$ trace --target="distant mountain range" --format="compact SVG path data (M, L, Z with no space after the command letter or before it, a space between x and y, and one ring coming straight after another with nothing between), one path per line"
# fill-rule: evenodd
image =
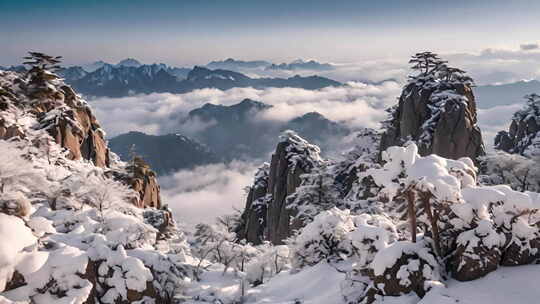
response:
M230 58L222 61L213 61L207 64L206 67L212 69L222 69L231 70L248 69L265 68L273 64L269 62L261 60L251 61L247 61L237 60Z
M336 68L332 65L327 63L320 63L316 61L312 60L308 61L303 61L301 58L290 63L272 64L266 67L267 70L287 70L291 71L300 70L325 71L332 70Z
M289 63L283 63L277 64L262 60L250 61L245 61L229 58L222 61L213 61L206 65L207 68L214 69L224 69L236 71L241 71L251 69L280 70L296 71L297 70L326 71L336 68L331 64L327 63L320 63L314 60L305 61L300 58Z
M262 102L245 99L239 103L229 106L207 104L197 109L191 111L181 125L189 124L191 122L198 122L209 123L208 127L194 135L196 139L204 143L218 155L222 155L225 160L248 158L258 158L263 157L272 149L276 139L281 132L287 129L292 129L311 141L324 146L328 139L343 136L349 133L349 129L343 125L329 120L320 114L314 112L303 115L286 122L273 122L261 119L259 115L264 111L268 110L273 107Z
M327 78L316 76L296 76L288 78L251 78L241 73L222 69L213 70L197 66L190 70L179 68L170 67L164 64L137 65L133 62L129 62L129 66L106 64L92 72L87 72L81 67L69 67L58 72L61 76L78 91L85 95L94 96L123 97L131 94L160 92L185 93L196 89L215 88L225 90L237 87L252 87L256 88L277 87L293 87L313 90L331 86L341 86L339 82Z
M518 103L524 103L524 95L535 93L540 94L540 81L536 80L532 80L530 81L520 81L512 83L499 85L491 85L477 86L474 90L477 102L479 108L490 108L495 106L515 104Z
M134 58L127 58L115 64L110 64L103 61L97 61L86 65L66 67L58 73L83 94L94 96L100 96L119 97L131 94L159 92L184 93L195 89L210 88L229 89L235 87L244 87L251 86L259 88L272 87L295 87L309 89L317 89L329 86L340 86L339 82L323 77L314 76L306 77L297 76L288 78L253 78L246 75L250 70L265 71L279 70L286 71L306 70L317 71L327 71L336 68L331 64L318 62L313 60L305 61L300 59L287 63L276 64L262 60L246 61L229 58L221 61L213 61L202 67L187 68L183 67L173 67L163 64L143 64ZM477 103L479 108L488 108L496 106L522 103L524 95L532 93L540 93L540 80L523 81L499 85L482 85L474 88ZM19 65L8 67L0 67L0 69L20 72L25 70L25 66Z
M127 161L131 159L130 151L133 144L136 153L142 156L160 174L165 174L178 170L211 163L229 161L236 159L245 160L261 159L266 158L274 146L279 134L283 131L289 129L294 130L305 138L326 148L330 148L330 139L339 138L350 133L349 129L341 124L327 119L321 114L314 112L304 114L289 121L281 123L260 119L258 115L273 106L252 100L246 99L238 103L230 106L207 104L190 112L186 118L179 122L179 133L187 124L201 122L208 123L208 127L193 134L191 138L177 134L155 136L137 132L130 132L110 139L109 146L113 152L117 153L123 160Z
M332 65L325 63L320 63L313 60L308 61L296 60L290 63L274 64L264 60L248 61L236 60L231 58L221 61L213 61L204 66L195 66L194 68L172 67L165 64L143 64L134 58L127 58L115 64L99 61L79 66L66 67L58 71L65 81L81 93L88 96L95 96L120 97L132 94L160 92L183 93L202 88L216 88L225 90L235 87L253 87L257 88L278 87L291 87L309 89L318 89L330 86L338 86L342 83L326 78L317 76L297 76L286 78L275 78L267 77L257 78L249 77L245 73L256 69L260 72L272 70L301 71L299 70L324 71L333 69ZM0 67L5 70L24 71L25 67L21 65L9 67Z

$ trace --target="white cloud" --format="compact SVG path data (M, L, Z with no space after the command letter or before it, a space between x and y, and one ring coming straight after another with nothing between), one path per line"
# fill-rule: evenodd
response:
M491 48L485 49L478 53L467 53L443 54L442 57L450 61L450 64L468 71L478 84L488 84L507 83L527 79L536 79L540 77L540 49L534 48L534 44L529 44L525 45L521 45L519 49L515 50L509 49L497 49Z
M385 117L384 109L395 103L402 87L394 81L387 81L380 84L368 84L357 82L349 82L346 86L336 87L330 87L318 90L309 90L294 88L269 88L265 89L243 88L235 88L223 91L216 89L203 89L184 94L158 93L117 98L101 98L90 101L97 117L110 137L130 131L136 130L152 134L160 134L174 132L178 132L189 135L209 125L201 122L191 121L187 124L181 125L183 119L189 111L206 103L229 105L237 103L246 98L263 102L275 106L262 114L258 118L273 121L285 121L312 111L317 111L332 120L346 123L354 127L376 127L379 121Z
M368 60L360 62L333 63L334 69L321 71L313 70L267 70L263 68L242 69L238 69L238 71L253 78L270 77L288 78L296 75L307 76L318 75L342 82L355 81L374 83L380 82L391 79L400 81L404 80L408 72L407 59L402 60L390 59Z
M182 170L170 175L159 178L163 202L171 207L175 218L183 223L190 224L195 224L201 222L213 222L216 217L225 214L231 214L234 210L234 208L243 209L246 197L244 188L252 183L255 166L251 164L243 162L233 162L229 164L217 164L197 167L192 170Z
M481 129L484 143L488 151L493 149L494 139L498 132L504 130L508 130L512 117L514 113L522 108L523 104L519 103L521 104L517 104L498 106L487 109L478 109L478 123Z

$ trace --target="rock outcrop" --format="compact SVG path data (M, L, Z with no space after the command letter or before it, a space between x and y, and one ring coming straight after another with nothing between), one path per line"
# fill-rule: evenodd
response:
M132 203L141 208L148 207L161 208L160 188L157 181L157 177L155 173L141 157L134 157L133 161L127 166L127 173L113 171L111 172L114 178L121 181L126 184L131 186L132 189L139 194L138 198Z
M30 52L32 70L25 74L0 70L0 151L3 156L0 168L0 303L139 303L172 303L175 296L181 293L193 270L189 262L190 249L183 235L174 222L171 211L161 204L158 185L155 174L143 160L136 157L129 163L120 162L114 154L110 153L98 122L87 103L50 70L59 58Z
M276 244L282 244L285 239L291 235L294 230L302 227L302 223L298 221L291 221L291 216L295 214L295 209L290 209L287 197L295 192L296 188L300 185L302 174L310 172L321 160L319 156L320 150L317 146L310 144L292 131L285 131L281 137L282 141L278 144L270 164L263 165L259 170L255 179L254 185L250 188L245 210L242 216L243 222L237 229L240 238L246 238L249 243L260 244L264 239Z
M263 243L267 217L266 217L268 201L272 198L267 193L269 178L270 165L268 163L264 163L256 172L253 184L249 189L244 212L241 216L241 221L243 224L237 227L236 232L240 239L245 239L249 242L255 244Z
M412 77L400 96L398 105L390 110L390 120L386 122L385 131L382 137L380 150L383 151L391 146L400 146L410 140L417 142L421 156L436 154L447 158L456 159L463 157L469 157L474 160L485 153L481 132L477 124L477 117L476 104L472 88L473 84L471 79L464 75L463 71L445 66L443 62L433 64L438 66Z
M68 152L67 157L72 160L89 160L96 166L104 169L117 170L118 164L112 161L112 157L105 138L105 134L89 106L71 87L65 84L61 78L49 70L36 66L23 74L0 71L0 139L25 138L29 132L38 132L44 129L50 137L40 135L40 139L33 144L38 145L50 145L47 141L54 141ZM147 165L135 167L132 176L123 180L137 192L140 197L136 204L140 207L161 207L160 192L154 172ZM31 116L34 124L29 124L29 120L21 116Z
M521 110L516 112L513 117L508 131L500 131L495 138L495 148L510 153L520 154L526 156L531 156L539 154L540 148L540 96L533 94L525 96L528 104Z

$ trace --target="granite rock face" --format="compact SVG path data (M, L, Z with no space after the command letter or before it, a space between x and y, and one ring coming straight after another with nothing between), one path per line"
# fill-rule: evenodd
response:
M321 160L319 156L320 151L318 147L310 144L292 131L286 131L272 156L271 163L263 165L256 174L254 185L250 187L245 210L242 216L242 223L237 229L240 238L257 245L266 240L276 244L282 244L285 239L291 235L293 231L302 227L303 223L291 219L295 212L289 205L288 196L294 193L301 182L301 175L310 172Z
M388 123L386 132L382 135L381 144L381 152L391 146L401 145L408 140L412 140L418 143L420 155L436 154L446 158L457 159L464 157L469 157L474 160L479 156L484 155L485 151L480 130L477 124L476 104L473 92L470 86L462 83L452 84L445 83L427 86L423 81L409 83L404 89L400 97L398 107L393 111L391 119Z
M540 148L540 96L533 94L525 96L527 101L526 106L521 110L516 112L513 117L508 131L500 131L495 138L495 148L510 153L514 153L526 156L530 156L537 155Z
M96 166L111 171L119 171L118 163L112 160L113 155L108 148L104 132L86 101L69 86L64 83L60 77L48 70L35 67L26 73L6 72L0 72L0 139L9 140L23 139L27 137L27 133L44 131L51 137L40 135L40 139L33 142L34 146L51 146L54 142L67 151L67 157L72 160L89 160ZM140 207L161 207L160 189L154 172L147 165L142 163L133 167L131 178L121 178L139 194L139 199L134 203ZM121 172L117 172L112 175L121 175L125 177L129 175ZM27 122L35 120L36 124L31 125Z
M412 141L416 143L422 156L433 154L452 159L468 157L477 162L477 157L486 154L480 130L477 124L477 112L475 99L472 89L474 82L464 71L450 66L436 54L429 52L423 52L413 55L410 61L412 73L400 96L398 105L389 109L390 119L384 122L384 133L381 139L380 152L391 146L401 146L408 141Z
M64 102L68 106L63 109L64 111L51 119L46 112L39 112L38 117L41 117L41 122L58 144L70 151L70 158L74 160L83 159L92 161L96 166L104 168L110 166L109 150L104 138L104 133L88 105L80 103L77 96L71 88L63 85L62 89Z
M272 197L267 194L270 166L268 163L264 163L256 172L253 184L249 189L244 212L241 217L241 221L243 224L237 227L236 232L240 239L245 239L249 242L255 244L261 244L264 240L264 236L267 219L266 217L268 200Z

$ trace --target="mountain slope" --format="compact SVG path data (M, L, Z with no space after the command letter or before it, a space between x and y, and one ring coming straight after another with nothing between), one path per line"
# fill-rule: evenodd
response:
M188 169L195 166L218 162L219 158L205 146L191 139L179 134L172 134L157 136L149 135L139 132L131 132L119 135L109 140L109 146L112 151L119 155L122 160L126 161L130 161L132 157L131 152L143 157L158 174L163 174L172 173L181 169Z
M205 66L211 69L221 69L237 71L243 69L248 69L263 68L268 66L272 63L265 61L261 60L253 61L247 61L237 60L230 58L220 61L212 61Z
M200 123L208 124L206 128L192 135L208 146L219 155L223 156L225 160L251 158L263 158L273 149L273 139L286 129L290 129L295 131L316 143L323 145L333 143L332 139L347 135L350 131L346 126L329 120L318 113L309 113L286 122L266 121L259 116L265 111L272 108L272 106L254 100L246 99L239 103L229 106L207 104L191 111L185 120L180 122L180 129L183 124Z
M519 103L522 103L523 97L528 94L540 92L540 81L536 80L532 80L530 81L521 81L507 84L497 85L489 85L479 86L474 89L477 99L478 107L483 109L501 105L507 105Z
M296 76L285 79L281 78L252 78L240 73L222 69L212 70L202 67L195 67L191 70L180 68L172 68L162 64L142 65L137 67L129 66L115 66L106 64L100 68L82 77L70 78L65 79L79 91L86 95L93 96L100 96L119 97L131 94L160 92L181 93L189 92L197 89L214 88L225 90L237 87L253 87L257 88L276 87L295 87L313 90L331 86L339 86L341 83L323 77L315 76L306 77Z
M320 63L313 60L306 61L299 59L290 63L272 64L265 69L272 70L290 70L288 71L301 70L324 71L332 70L335 68L333 65L326 63Z
M0 72L0 150L3 156L0 168L0 303L166 303L181 292L182 286L189 278L190 265L185 263L190 253L182 233L177 229L170 211L162 206L155 175L140 158L129 165L118 160L116 156L108 151L103 131L87 103L48 68L57 59L38 53L29 53L35 63L28 73Z
M106 96L115 97L126 96L130 94L138 93L166 92L177 86L178 82L177 78L166 71L167 66L158 64L148 65L144 65L137 67L114 66L107 64L102 67L94 71L79 79L69 81L77 90L86 95L95 96Z

